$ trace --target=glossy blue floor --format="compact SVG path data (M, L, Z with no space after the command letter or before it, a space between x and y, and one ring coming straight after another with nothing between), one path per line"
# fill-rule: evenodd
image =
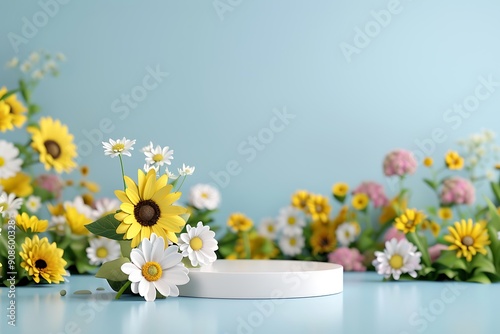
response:
M46 334L75 333L146 333L150 332L167 333L386 333L497 333L497 307L500 294L500 284L484 285L470 283L398 282L384 282L376 273L344 273L344 292L338 295L310 298L274 300L234 300L191 298L182 297L146 302L139 297L125 296L118 300L113 299L115 295L105 281L91 276L72 276L67 284L37 287L21 287L16 290L16 327L8 326L8 289L0 288L1 310L1 333L41 333ZM73 292L84 289L93 293L80 295ZM64 297L60 293L62 289L68 291ZM102 286L104 291L96 291Z

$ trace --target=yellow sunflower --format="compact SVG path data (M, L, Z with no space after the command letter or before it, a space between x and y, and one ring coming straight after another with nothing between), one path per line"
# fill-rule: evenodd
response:
M451 170L460 170L463 168L464 164L464 160L458 153L458 152L450 150L451 151L448 151L445 157L445 163L447 167Z
M455 222L454 226L449 226L448 229L450 233L443 238L452 245L447 248L450 250L456 250L456 254L458 258L465 257L468 262L472 261L472 257L478 253L485 255L488 253L485 247L491 243L486 229L486 223L484 222L473 223L472 219L465 220L463 219L459 222Z
M0 188L4 188L2 190L8 193L14 193L18 197L27 197L33 193L32 180L31 176L22 172L20 172L12 177L5 179L0 179Z
M27 119L25 114L27 110L25 106L21 102L17 100L16 94L13 94L8 97L0 101L0 131L4 132L7 130L12 130L14 126L18 128L23 126ZM2 87L0 90L0 98L5 95L7 91L6 87ZM9 117L6 117L7 113L9 114Z
M449 220L453 218L453 210L449 207L441 207L438 211L438 217L443 220Z
M349 188L348 184L343 182L338 182L340 183L335 183L332 187L332 191L333 195L338 197L341 198L345 197L347 195Z
M78 235L89 235L90 233L84 225L91 224L92 220L84 214L79 212L76 208L70 205L67 205L64 214L65 219L73 234Z
M307 213L311 215L312 219L315 221L319 221L324 223L328 222L328 216L331 210L331 206L328 204L328 200L327 196L311 194L307 203Z
M243 231L247 231L251 229L253 225L253 221L245 215L241 213L234 213L229 216L227 223L228 227L229 227L235 232Z
M411 232L415 232L416 226L423 222L425 215L421 212L414 209L406 209L405 212L395 219L395 227L399 230L405 233L405 234Z
M355 209L360 211L365 209L367 206L369 202L369 197L364 193L358 193L354 195L352 199L352 205Z
M126 191L116 190L115 194L122 203L120 207L122 211L115 214L114 218L121 222L116 231L119 234L124 234L123 239L132 240L131 244L133 248L138 246L141 241L145 238L149 238L153 232L160 236L175 243L178 241L177 237L175 233L180 233L187 222L179 216L188 212L184 207L171 205L181 197L181 192L171 193L173 186L167 183L168 177L165 173L157 179L155 170L151 169L146 175L142 170L138 170L138 185L129 177L125 175ZM166 241L164 245L169 245Z
M297 190L292 196L291 202L292 206L299 209L304 210L306 209L308 200L309 200L310 194L308 191L302 190Z
M330 224L322 226L318 225L314 228L311 236L309 240L312 250L313 254L315 255L319 253L328 253L334 250L336 246L337 242L335 235L335 231Z
M18 254L22 257L21 267L27 271L29 276L33 278L36 283L40 283L40 278L44 279L49 283L58 283L64 280L62 276L67 274L64 268L67 263L63 258L64 251L58 248L54 241L51 245L46 237L39 239L38 235L36 235L31 239L27 237L22 245L22 251Z
M62 125L59 120L54 120L49 117L42 117L39 123L39 127L31 126L26 129L32 136L32 146L40 155L39 160L43 163L46 170L53 168L59 173L65 172L69 172L76 167L76 163L73 159L77 157L76 147L73 141L73 135L69 133L66 125Z
M48 221L46 220L39 220L38 217L34 216L30 216L26 213L21 213L23 214L18 214L16 218L16 225L21 229L26 232L30 231L31 232L44 232L47 230L48 226Z

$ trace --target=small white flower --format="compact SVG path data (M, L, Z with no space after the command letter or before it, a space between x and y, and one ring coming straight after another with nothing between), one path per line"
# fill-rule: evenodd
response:
M19 59L16 57L14 57L6 63L6 66L9 68L13 68L17 67L19 63Z
M91 265L99 265L103 263L117 259L121 254L120 248L120 244L115 240L99 237L98 238L90 239L89 244L90 246L86 248L87 257Z
M154 148L152 147L152 143L150 143L151 148L147 147L143 148L146 157L145 159L148 164L155 165L163 166L165 164L170 165L173 158L174 150L169 150L168 145L163 148L159 145Z
M485 174L486 178L490 181L494 181L496 177L495 174L496 173L492 170L490 169L485 172Z
M300 234L296 235L287 235L283 234L280 239L279 242L279 246L283 254L289 256L293 256L297 255L301 253L305 243L304 237Z
M357 231L355 225L354 225L349 222L345 222L338 226L336 230L336 235L337 241L342 245L340 246L346 247L355 240L357 235Z
M38 69L32 72L32 78L36 80L40 80L43 79L44 75L44 72L42 70Z
M15 194L11 193L12 194L7 194L6 192L2 192L0 195L0 206L2 209L1 213L2 217L13 218L17 216L18 215L18 211L21 207L23 203L23 199L21 198L16 198Z
M169 172L168 167L165 171L165 173L168 177L170 179L175 180L180 176L176 175L170 171Z
M11 143L4 140L0 140L0 179L13 177L21 170L21 166L23 162L22 159L18 158L19 150Z
M52 216L50 221L49 224L49 229L51 229L55 230L56 234L60 236L62 236L66 234L66 220L65 216L61 215L62 216Z
M146 146L141 149L141 150L143 153L150 152L153 150L154 146L152 142L150 141L149 145Z
M117 139L116 141L112 139L109 139L109 142L102 142L104 150L105 155L109 155L113 158L119 155L124 155L131 156L131 155L130 151L133 150L133 145L135 144L136 140L129 140L124 137L122 138L124 139Z
M484 137L487 142L490 142L494 140L496 136L495 132L491 130L487 129L484 129L483 132Z
M29 57L29 61L33 64L36 64L40 59L40 54L37 52L32 52Z
M395 237L389 241L386 240L384 252L375 251L376 258L372 263L378 273L388 279L392 275L395 280L399 280L400 276L405 273L408 273L411 277L416 278L418 273L416 271L421 269L420 263L422 254L417 251L417 247L405 239L398 241Z
M132 292L136 294L138 293L148 301L154 301L156 298L156 290L165 297L171 296L175 297L179 295L178 285L189 283L188 270L181 261L183 257L178 251L178 246L169 246L165 249L164 239L152 233L149 239L143 239L139 247L132 250L130 256L132 262L121 265L121 271L130 276L127 278L132 282L131 287Z
M98 199L95 203L94 217L97 219L111 213L114 213L119 209L121 202L114 198L105 198Z
M62 61L62 62L66 61L66 56L62 53L57 53L55 56L55 57L58 61Z
M155 170L156 173L158 173L160 166L158 165L149 165L147 162L145 165L144 163L143 169L147 174L151 169Z
M43 70L49 72L58 70L57 69L57 64L52 60L48 60L44 65Z
M302 211L296 208L290 206L281 209L279 215L277 219L280 230L282 230L285 235L293 235L302 234L303 227L305 226L306 222Z
M258 231L260 235L270 239L272 240L276 239L278 231L279 231L278 224L278 222L273 218L268 217L262 219L258 227Z
M192 175L194 173L195 169L194 165L193 167L188 166L183 163L183 165L182 169L180 168L178 168L179 175L181 176L185 176Z
M41 198L37 196L33 195L32 195L28 197L25 204L29 211L33 212L31 213L36 213L41 207Z
M210 230L209 226L204 226L200 220L196 227L186 226L186 233L181 233L179 240L179 246L183 256L187 258L188 256L192 266L202 265L201 266L207 265L215 261L217 259L215 252L218 248L218 243L215 239L215 233Z
M25 73L29 71L30 70L32 65L28 62L24 62L24 63L20 65L20 70Z
M189 199L189 203L196 208L200 210L208 209L209 210L213 210L217 209L220 203L220 194L218 190L214 187L208 184L197 184L190 189Z

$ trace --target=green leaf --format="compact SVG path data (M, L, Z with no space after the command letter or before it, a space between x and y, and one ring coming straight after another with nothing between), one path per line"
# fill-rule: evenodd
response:
M424 179L423 181L432 189L436 191L438 189L438 185L435 181L428 179Z
M41 107L39 105L35 104L30 104L28 108L28 115L31 116L32 116L41 111Z
M454 269L467 270L467 265L465 264L465 260L462 258L457 258L456 253L455 251L442 251L440 256L435 262L445 267L450 269Z
M20 90L18 89L14 89L9 91L5 94L0 97L0 101L1 101L8 98L10 96L18 92Z
M498 231L500 231L500 215L496 207L491 201L489 198L485 197L485 202L486 200L489 209L490 217L491 215L490 220L488 224L492 226Z
M500 186L499 184L494 182L490 182L490 185L494 195L498 203L500 203Z
M435 207L431 206L429 207L427 207L427 212L431 215L432 215L436 216L437 214L437 209Z
M27 104L28 102L29 104L31 97L31 93L25 81L21 79L20 81L19 79L19 89L23 98Z
M483 274L482 272L477 274L466 280L469 282L474 282L478 283L487 284L491 283L491 281L488 276L484 273Z
M445 268L438 271L438 274L443 274L449 278L450 279L454 279L458 274L457 272L449 268Z
M84 226L92 233L104 237L115 240L123 240L123 234L117 234L116 231L117 227L119 226L121 222L115 219L113 212L89 224Z
M366 228L366 229L362 231L356 242L356 245L360 252L363 252L370 248L372 248L374 243L376 242L375 238L373 238L373 229L371 228Z
M488 231L491 244L489 245L493 259L493 263L495 267L498 274L500 274L500 239L499 241L497 237L497 233L498 231L492 226L488 225Z
M96 266L91 265L86 257L84 258L81 257L76 259L75 265L79 274L84 274L89 273L95 270L96 268Z
M425 265L425 266L430 267L431 265L431 260L428 252L427 245L427 241L423 239L426 237L420 237L417 233L413 232L411 232L406 234L407 239L417 247L418 249L422 254L422 260Z
M121 255L124 257L129 257L132 249L131 245L131 241L127 240L123 240L119 241L121 251Z
M423 267L419 272L419 276L424 276L428 275L428 274L433 272L437 270L436 269L432 267L430 267L426 266L428 267Z
M122 272L121 267L123 264L131 262L128 258L124 257L119 258L112 261L105 262L98 271L95 276L95 277L99 278L103 278L108 280L121 282L122 281L127 281L129 276Z
M494 265L491 260L487 259L485 255L478 253L473 257L471 262L468 265L468 270L467 270L469 273L476 269L475 273L479 272L496 274L496 270Z

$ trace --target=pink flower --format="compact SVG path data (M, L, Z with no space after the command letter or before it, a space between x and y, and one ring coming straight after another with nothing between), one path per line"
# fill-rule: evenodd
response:
M390 227L386 232L384 236L384 242L390 241L390 240L394 238L398 240L396 241L400 241L401 239L405 239L405 234L394 227Z
M451 177L443 181L443 187L440 195L441 203L446 205L465 204L469 205L474 203L475 199L475 191L474 187L470 181L466 179L459 177Z
M364 257L358 250L354 248L341 247L328 254L328 258L329 262L338 264L343 266L345 271L366 271L366 267L363 264Z
M447 246L443 244L436 244L428 248L428 251L432 262L436 261L439 257L442 251L448 249L448 246Z
M371 181L363 182L353 191L353 194L362 193L366 194L375 208L381 207L387 205L389 201L384 192L383 186L381 184Z
M387 176L394 176L392 175L403 176L409 174L413 174L416 170L417 166L417 162L412 152L405 150L399 149L391 152L387 154L384 160L383 164L384 174Z
M58 175L52 174L41 174L36 178L35 183L35 184L44 189L50 192L54 195L56 199L60 197L62 192L62 190L64 187L64 182Z

